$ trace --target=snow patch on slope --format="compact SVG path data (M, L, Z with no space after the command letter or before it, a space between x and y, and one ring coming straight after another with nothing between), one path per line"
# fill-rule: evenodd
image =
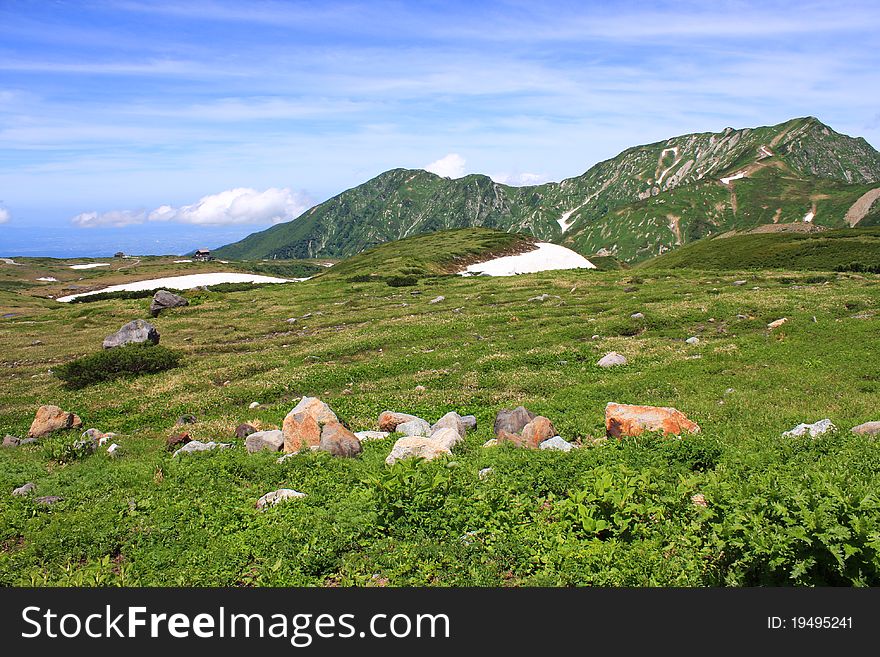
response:
M529 252L511 256L505 256L484 262L471 265L460 274L465 276L475 275L506 276L552 270L577 269L577 268L596 269L595 265L579 254L565 247L556 244L546 243L538 243L536 249Z

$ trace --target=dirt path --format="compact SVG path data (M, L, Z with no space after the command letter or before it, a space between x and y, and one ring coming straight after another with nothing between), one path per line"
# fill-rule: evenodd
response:
M876 200L880 197L880 186L863 194L848 210L844 218L847 223L850 227L855 227L867 214Z

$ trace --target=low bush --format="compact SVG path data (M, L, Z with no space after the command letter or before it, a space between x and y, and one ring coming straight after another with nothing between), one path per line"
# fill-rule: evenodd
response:
M81 388L97 383L122 377L161 372L179 366L182 356L177 352L159 345L127 345L92 354L70 362L55 369L53 374L72 388Z
M387 285L393 287L401 287L414 286L418 284L418 277L407 275L399 275L397 276L392 276L386 279Z

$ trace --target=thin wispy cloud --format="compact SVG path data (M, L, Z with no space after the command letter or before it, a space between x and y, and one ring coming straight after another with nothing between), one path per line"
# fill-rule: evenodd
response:
M3 224L9 222L11 218L10 211L5 208L0 208L0 224Z

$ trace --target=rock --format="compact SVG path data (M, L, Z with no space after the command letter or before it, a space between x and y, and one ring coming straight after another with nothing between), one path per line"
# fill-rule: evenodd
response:
M287 318L289 319L285 320L287 323L292 324L297 322L298 321L297 318Z
M290 489L277 489L279 490L272 491L260 497L255 506L259 509L263 509L287 500L306 497L306 494Z
M161 311L170 308L188 306L188 300L183 297L165 290L158 290L154 295L150 307L150 312L152 317L157 317Z
M748 282L745 280L737 280L732 283L735 286L741 286L746 284Z
M675 408L618 404L612 402L607 404L605 412L605 418L606 432L609 437L637 436L646 431L651 432L660 431L665 435L680 435L684 433L696 433L700 432L700 427Z
M90 428L81 434L81 438L90 438L96 441L100 441L102 439L106 439L107 436L108 435L95 428Z
M430 435L432 435L440 429L445 428L452 428L458 433L461 438L464 438L466 433L466 429L461 417L456 412L451 411L440 418L435 424L430 427Z
M446 449L450 450L464 439L463 433L459 433L454 427L444 427L438 429L430 435L430 439Z
M386 465L392 465L397 461L409 458L420 457L428 460L432 460L439 457L451 455L451 451L447 448L437 442L425 437L411 436L398 439L393 447L391 452L385 460Z
M595 341L600 339L600 335L596 334L595 334L591 336L591 340Z
M38 442L36 438L31 437L27 437L29 438L22 439L19 444L19 446L24 446L32 444L36 444Z
M576 447L557 435L540 443L539 448L543 450L556 450L565 452L569 452Z
M166 439L166 449L169 451L176 449L185 445L191 441L190 435L186 432L180 432L182 433L173 434Z
M741 314L737 314L736 317L736 319L741 320L745 320L749 319L749 316L747 315Z
M2 447L13 447L18 446L21 442L18 437L7 434L3 440Z
M494 471L492 467L482 468L478 473L479 479L483 480L487 479L490 474Z
M695 345L699 343L700 341L698 337L692 336L685 340L686 343L691 345Z
M612 351L605 355L597 362L597 366L604 368L608 368L616 366L627 365L627 359L620 353Z
M78 416L72 413L67 412L56 406L50 405L42 405L38 410L28 432L28 436L32 438L39 438L55 431L82 427L82 422Z
M856 426L851 429L851 433L858 435L876 435L880 434L880 421L871 421Z
M232 444L228 443L218 443L213 441L206 443L199 441L190 441L174 452L173 456L177 456L182 453L185 454L204 451L208 451L216 449L223 449L232 447Z
M360 440L349 430L339 422L332 422L327 424L322 428L319 449L337 457L351 458L361 453L363 449Z
M424 392L426 391L426 387L422 385L418 385L413 389L417 392Z
M497 438L493 438L486 441L486 442L481 446L485 448L496 447L498 446L498 440Z
M459 416L464 426L466 431L476 431L477 427L477 420L475 416L471 415L465 416Z
M379 415L378 422L378 430L385 432L395 432L399 424L422 419L416 416L408 414L389 411L384 411Z
M502 409L497 413L493 428L494 433L498 436L503 431L513 434L519 434L525 426L535 418L536 415L521 405L512 410Z
M782 438L791 437L798 437L808 435L813 438L829 433L836 432L837 429L830 419L827 418L811 424L801 423L791 430L787 431L782 434Z
M188 414L179 417L174 426L179 426L189 424L194 424L197 422L197 418L193 414Z
M36 490L36 484L32 482L28 482L19 487L15 488L12 492L12 496L26 496L32 492Z
M65 498L58 496L43 496L43 497L34 498L34 502L45 505L51 505L61 501Z
M780 326L786 322L787 322L787 318L782 318L777 320L770 322L767 326L768 329L772 330Z
M697 493L693 495L690 498L693 505L705 508L708 506L705 496L701 493Z
M631 319L637 319L635 320L644 319L644 314L640 312L637 312L630 315Z
M265 431L259 431L252 433L245 438L245 448L248 453L253 453L263 451L280 452L284 446L284 436L282 430L269 430Z
M321 430L324 425L338 422L338 418L328 405L317 398L304 396L297 405L285 417L282 428L285 443L284 451L288 453L297 452L305 447L310 447L319 445L321 438Z
M244 439L257 431L257 429L251 425L246 423L242 423L237 426L235 430L235 434L236 438L240 439Z
M435 304L441 302L445 300L445 296L440 295L433 299L428 302L431 304Z
M142 344L147 343L158 344L160 340L160 334L152 324L141 319L137 319L127 323L116 332L106 337L103 342L103 348L108 349L130 344Z
M417 419L402 423L397 426L396 432L408 436L421 436L428 437L432 433L430 424L426 421L418 417Z
M525 447L530 447L526 440L519 434L506 431L507 430L501 430L497 435L495 442L495 446L500 446L504 444L511 444L518 448Z
M80 450L88 454L92 454L96 452L98 447L98 441L91 437L86 437L78 440L73 443L73 448L78 451Z
M355 436L362 442L387 438L390 434L389 432L375 431L363 431L359 432L355 432Z
M562 298L556 295L550 295L545 293L538 296L534 297L528 299L529 302L543 302L549 299L554 298Z
M260 405L260 403L255 401L250 403L248 408L251 409L258 408Z
M107 453L110 457L115 458L121 456L121 448L118 444L114 443L107 447Z
M537 416L523 428L521 435L529 447L536 448L543 442L558 434L550 420L543 416Z

